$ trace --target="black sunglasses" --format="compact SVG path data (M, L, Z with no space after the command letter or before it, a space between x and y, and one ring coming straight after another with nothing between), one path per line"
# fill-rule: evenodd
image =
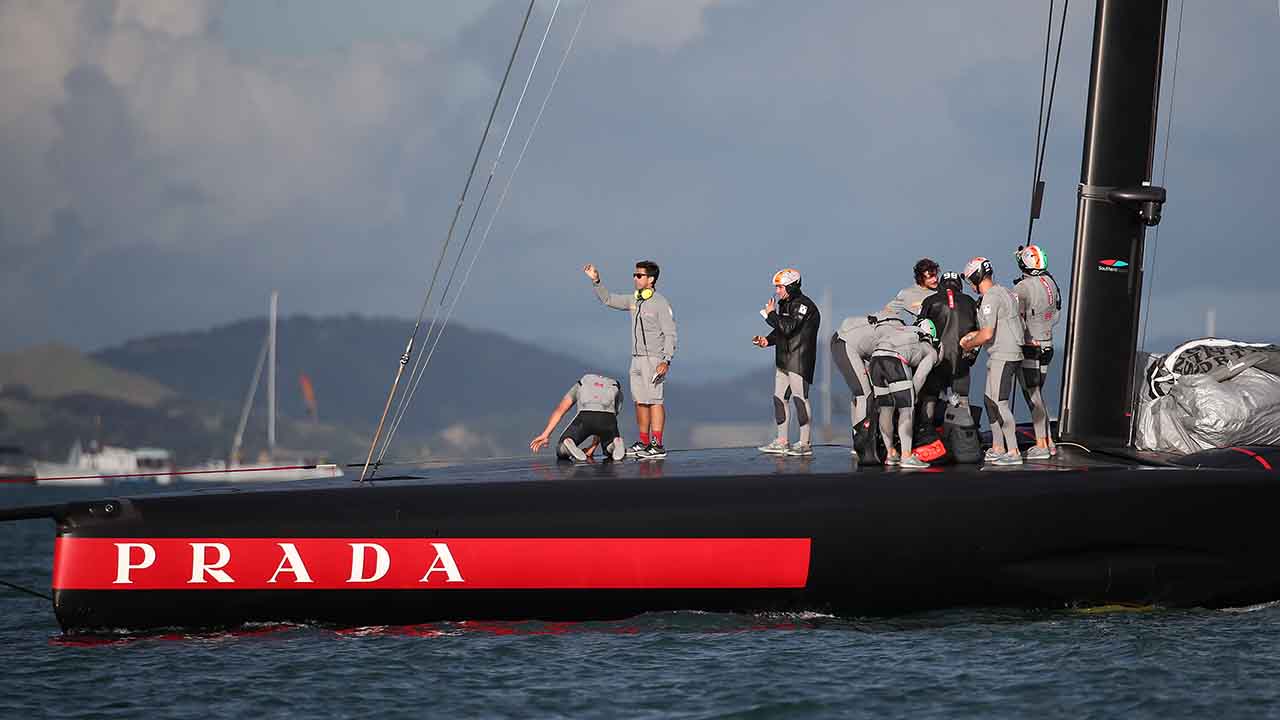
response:
M633 277L636 278L640 278L647 277L649 276L645 273L633 273Z

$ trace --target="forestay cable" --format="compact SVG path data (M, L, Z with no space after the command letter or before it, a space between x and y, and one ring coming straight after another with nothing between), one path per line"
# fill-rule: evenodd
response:
M429 285L414 326L400 359L394 379L374 434L366 460L359 479L362 483L367 475L370 463L404 370L412 354L413 347L435 287L440 269L444 260L482 152L486 142L535 4L537 0L530 0L487 121L461 193L440 254L436 262Z
M1166 187L1167 170L1169 150L1171 143L1173 121L1175 106L1176 84L1180 53L1180 48L1185 0L1181 1L1179 10L1178 29L1175 45L1175 51L1169 102L1169 111L1166 122L1165 144L1161 166L1161 175L1159 187ZM1157 254L1159 246L1160 225L1155 225L1152 241L1150 280L1147 284L1147 295L1144 305L1141 340L1139 350L1144 351L1151 309L1151 296L1154 284Z
M463 258L476 224L479 213L484 203L527 92L560 5L560 0L557 0L549 19L509 122L493 161L490 171L459 250L454 260L446 285L439 295L439 305L434 313L423 343L431 342L440 318L440 309L444 308L446 298ZM392 428L396 428L409 407L410 393L401 394L392 423ZM420 352L409 375L411 383L425 371L426 363L425 356ZM379 461L383 458L391 441L391 432L384 439L382 447L378 454Z
M471 259L429 351L425 355L422 369L411 379L404 409L397 415L379 456L381 462L418 387L429 363L451 318L463 291L468 282L477 260L485 245L498 215L503 207L517 173L525 156L576 41L591 2L586 0L555 72L493 211L480 238L477 248Z
M1045 106L1045 82L1047 78L1049 44L1052 27L1054 0L1050 0L1045 45L1044 65L1042 69L1042 83L1034 163L1033 188L1026 244L1031 243L1035 219L1039 218L1041 205L1043 198L1043 167L1046 154L1053 103L1055 95L1069 1L1065 0L1059 25L1059 31L1052 80L1049 86L1047 110Z

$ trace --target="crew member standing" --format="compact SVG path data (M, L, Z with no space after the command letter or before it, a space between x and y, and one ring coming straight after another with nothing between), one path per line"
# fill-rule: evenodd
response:
M596 297L609 308L630 311L631 327L629 346L631 358L629 377L631 394L634 402L639 439L626 453L641 459L659 459L667 456L663 441L665 417L663 385L676 349L677 334L672 307L665 297L655 290L660 271L658 264L645 259L636 263L633 275L634 291L626 294L612 294L600 284L599 272L593 264L584 265L584 271L593 284Z
M1035 245L1021 246L1015 256L1022 275L1014 284L1014 291L1019 300L1019 307L1025 330L1021 371L1018 375L1024 396L1031 411L1037 447L1028 449L1025 458L1031 460L1049 459L1056 451L1049 432L1049 416L1042 390L1053 355L1053 329L1058 321L1061 308L1061 298L1058 285L1047 269L1047 258L1042 249Z
M1016 373L1021 364L1024 330L1018 308L1018 300L1012 291L994 283L992 264L986 257L976 257L969 261L963 272L964 276L982 297L979 307L979 329L961 339L961 348L967 351L987 345L988 355L985 400L992 432L992 447L983 459L995 465L1021 465L1023 460L1017 446L1016 427L1010 400Z
M887 449L885 465L900 465L905 468L924 468L930 465L913 454L914 416L916 395L936 363L937 354L933 344L936 340L936 330L931 320L923 319L915 326L890 329L880 333L870 361L869 374L879 404L879 428ZM897 424L901 453L893 445L894 411L899 415Z
M808 392L813 380L816 363L817 338L820 322L819 308L801 291L801 276L797 269L787 268L777 272L773 278L775 295L760 312L772 330L768 336L754 336L753 343L759 347L775 346L775 385L773 399L777 436L773 442L760 448L761 452L799 456L812 455L811 434L811 416ZM788 427L790 415L788 400L794 402L799 431L799 441L793 445L788 445Z
M960 404L967 407L970 393L970 371L976 356L976 351L961 351L960 339L969 333L978 329L977 304L974 299L963 292L963 285L959 272L946 272L941 274L937 292L925 299L921 308L921 317L933 321L938 333L939 347L939 359L921 391L921 404L925 419L932 423L935 419L936 403L943 392L950 388Z
M845 319L831 339L832 360L846 382L851 394L850 408L853 446L851 452L862 464L873 465L881 463L876 442L876 433L872 426L872 421L868 414L868 400L874 395L866 365L875 349L878 335L888 328L900 328L904 325L898 317L885 311L879 313L854 316Z
M929 258L922 258L913 266L914 284L903 289L885 307L883 313L894 315L905 313L907 323L913 323L920 317L922 304L924 300L935 292L938 286L939 274L939 265L933 260Z

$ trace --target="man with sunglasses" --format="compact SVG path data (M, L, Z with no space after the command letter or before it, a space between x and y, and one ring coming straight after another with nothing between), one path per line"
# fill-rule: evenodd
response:
M660 459L666 456L663 438L665 423L665 409L663 403L663 384L676 348L677 332L672 308L666 298L655 290L660 270L658 264L647 259L636 263L633 275L634 289L632 293L614 294L602 286L597 268L589 263L582 269L593 284L595 293L600 302L613 309L630 311L631 320L630 347L631 362L629 375L631 395L634 401L639 440L626 451L628 455L641 459Z

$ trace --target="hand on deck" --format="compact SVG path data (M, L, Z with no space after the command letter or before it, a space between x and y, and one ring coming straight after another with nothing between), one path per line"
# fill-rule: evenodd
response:
M530 443L529 447L535 454L543 447L549 444L549 436L546 434L541 434L533 439Z

